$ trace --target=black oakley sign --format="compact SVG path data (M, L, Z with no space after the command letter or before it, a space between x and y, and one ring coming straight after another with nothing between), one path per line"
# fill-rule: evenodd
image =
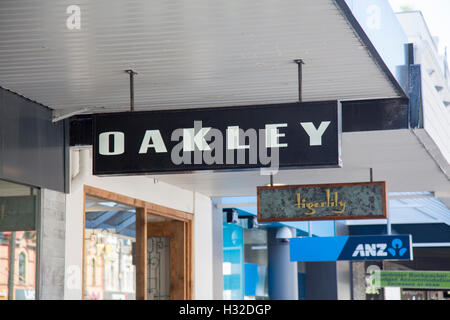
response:
M329 102L301 103L238 107L175 110L98 114L93 115L94 148L93 169L95 175L184 172L203 170L208 170L264 168L269 173L281 168L324 167L336 167L340 165L340 103L336 101Z

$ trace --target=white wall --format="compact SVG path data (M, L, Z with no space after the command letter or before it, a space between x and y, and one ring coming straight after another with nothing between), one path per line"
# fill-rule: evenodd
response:
M440 93L438 93L435 87L436 84L426 72L427 66L426 60L424 62L422 72L423 107L424 121L424 128L439 148L442 154L449 164L450 162L450 107L445 107L443 103L443 99Z
M213 299L213 253L212 222L212 203L210 198L195 192L195 202L194 235L194 277L195 281L194 296L197 299Z
M221 198L213 198L212 226L213 240L212 246L213 268L213 300L223 300L223 236L223 214L222 209L220 206L221 202Z
M194 214L194 285L195 289L194 298L199 299L212 299L212 223L211 216L212 208L210 198L200 194L158 181L145 176L96 177L92 175L91 161L89 161L88 173L81 183L84 184L171 208ZM83 188L81 184L77 189L71 189L70 194L66 195L66 237L65 250L66 254L65 261L65 286L64 295L65 299L82 299L81 285L83 232ZM71 153L71 168L78 168L74 164L76 159L73 147Z
M401 288L393 287L386 287L384 288L385 300L401 300Z
M427 27L425 20L420 12L397 13L397 16L404 29L410 42L414 43L415 51L415 63L421 65L422 75L422 87L424 122L424 129L429 135L438 147L446 161L450 164L450 106L446 107L443 101L450 101L450 82L444 78L444 58L439 54L437 46ZM436 86L444 87L441 91L436 90Z
M349 261L336 261L337 283L337 296L338 300L351 300L351 291L352 289L351 284L352 280L351 275L351 265Z

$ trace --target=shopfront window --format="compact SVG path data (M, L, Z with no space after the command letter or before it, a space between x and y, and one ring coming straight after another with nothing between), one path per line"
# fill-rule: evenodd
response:
M23 284L26 283L26 266L27 260L25 252L21 252L19 256L19 283Z
M243 253L244 249L243 242L243 230L242 226L224 222L223 227L223 263L224 289L223 296L225 300L240 300L244 299L244 266Z
M267 236L267 230L259 229L244 229L244 272L245 280L244 287L245 299L268 299L268 275L267 271L268 261Z
M83 259L83 278L82 282L84 299L113 300L141 300L192 299L193 283L191 276L193 272L192 267L192 214L172 209L119 194L89 186L85 186L85 217Z
M223 222L223 264L224 286L223 296L225 300L239 300L246 299L253 300L268 299L268 267L267 230L255 228L254 218L250 216L246 216L233 219L227 216L231 212L225 212Z
M0 300L35 300L36 278L36 266L37 258L36 254L37 242L37 237L36 224L38 207L37 203L38 189L25 186L0 180Z
M135 223L136 219L136 212L135 208L109 200L86 195L84 243L84 299L91 300L130 300L135 299L135 284L136 272L134 250L136 239Z

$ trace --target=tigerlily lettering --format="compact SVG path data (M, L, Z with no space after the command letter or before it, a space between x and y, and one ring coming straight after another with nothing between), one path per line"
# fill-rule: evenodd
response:
M325 208L332 208L331 212L338 214L344 214L346 207L346 201L338 200L338 192L333 192L333 198L331 198L331 194L330 189L326 189L325 192L326 196L324 201L316 202L307 201L307 199L301 197L301 193L299 191L296 195L297 199L295 206L298 208L307 209L310 211L303 213L308 216L316 214L316 209L313 209L318 207Z

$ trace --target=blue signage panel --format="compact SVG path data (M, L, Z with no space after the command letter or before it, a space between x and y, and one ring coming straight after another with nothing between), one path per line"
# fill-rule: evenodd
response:
M373 260L413 260L412 249L412 239L411 235L385 235L383 236L351 236L329 237L310 237L290 239L290 261L297 261L311 262L315 261L332 261L345 260L350 261Z

